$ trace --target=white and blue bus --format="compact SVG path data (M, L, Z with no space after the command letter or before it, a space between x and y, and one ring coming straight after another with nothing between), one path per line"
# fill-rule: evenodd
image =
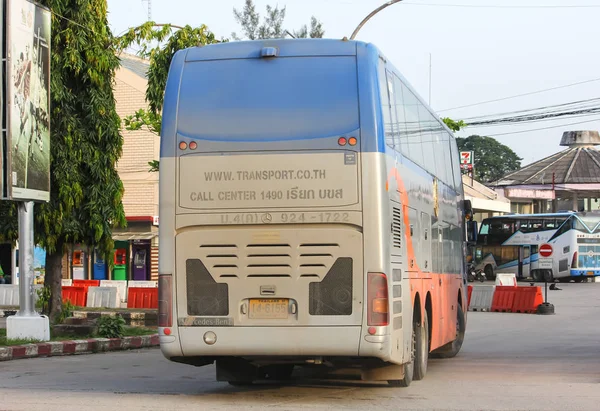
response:
M600 212L565 212L564 213L508 215L487 218L482 221L477 239L475 254L476 269L483 270L489 280L494 279L497 272L514 273L518 279L532 278L536 281L543 281L546 273L551 274L550 278L560 281L571 281L582 282L585 278L600 276ZM539 247L547 242L552 248L551 265L540 264Z
M403 387L425 376L429 352L444 358L456 355L461 347L466 328L465 219L471 205L464 201L457 146L453 135L374 45L353 41L316 39L278 39L218 44L178 51L173 58L165 93L161 139L160 182L159 332L162 352L169 360L199 366L216 363L217 379L243 385L260 378L288 378L295 366L320 364L330 368L359 368L363 379L385 381Z

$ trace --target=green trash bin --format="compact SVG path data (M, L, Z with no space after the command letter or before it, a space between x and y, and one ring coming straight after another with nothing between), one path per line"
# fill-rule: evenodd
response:
M123 281L127 280L127 273L126 266L124 265L118 265L120 266L115 266L113 270L113 280L123 280Z

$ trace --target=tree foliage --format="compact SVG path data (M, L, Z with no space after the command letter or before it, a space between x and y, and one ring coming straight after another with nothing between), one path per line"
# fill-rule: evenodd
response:
M262 24L260 22L261 18L260 14L257 10L253 0L246 0L242 10L233 9L235 20L240 24L244 37L250 40L276 38L283 38L289 31L284 28L284 22L286 14L286 7L280 8L277 6L273 7L269 5L266 6L266 15L264 16ZM293 36L297 38L322 38L325 33L321 22L312 15L310 25L310 30L305 24L298 30L293 30ZM237 40L240 40L236 33L232 33L232 37Z
M448 128L455 132L457 132L462 128L466 127L468 125L462 120L457 121L450 119L452 118L445 117L441 118Z
M51 288L50 311L52 319L60 315L62 299L61 295L62 259L68 245L72 243L82 243L98 249L108 257L113 249L112 228L126 225L122 202L123 186L116 169L116 163L121 154L123 141L120 131L120 119L116 112L113 93L114 75L119 63L115 53L114 40L108 26L106 0L88 0L84 6L79 0L40 0L53 11L51 37L51 147L51 189L50 202L35 205L35 242L46 249L46 287ZM2 225L3 235L7 240L16 235L16 222ZM16 215L14 204L4 211L13 219Z
M149 108L141 108L132 115L128 116L124 119L124 124L127 130L139 130L145 128L156 134L160 134L162 119L161 111L163 106L164 92L170 66L174 55L177 51L187 48L211 44L226 40L217 40L212 32L204 25L194 28L188 25L183 27L166 24L159 24L151 21L131 29L118 39L118 48L122 51L135 44L140 47L139 56L149 60L148 79L148 84L146 92L146 99ZM159 172L159 164L158 160L149 161L150 172Z
M460 151L474 151L474 177L478 180L484 183L489 183L498 180L508 173L515 171L521 168L521 160L513 150L507 146L502 144L492 137L488 137L476 135L472 135L466 138L457 138L457 144Z

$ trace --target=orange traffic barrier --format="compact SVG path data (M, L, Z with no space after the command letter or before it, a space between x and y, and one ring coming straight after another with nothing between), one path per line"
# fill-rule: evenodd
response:
M128 290L128 296L127 307L130 308L153 309L158 309L158 288L142 288L130 287Z
M513 303L515 296L517 287L511 286L496 286L492 302L491 309L492 312L512 312L513 307Z
M468 285L468 302L467 307L470 307L471 297L473 291L473 287L472 285Z
M69 301L72 305L80 307L85 307L87 302L87 287L79 286L62 286L62 296L63 302Z
M538 306L542 304L543 300L542 291L540 286L533 287L518 287L516 291L513 303L512 312L519 313L536 313Z
M87 293L88 286L89 287L99 287L100 285L100 280L73 280L73 286L84 287L85 287Z

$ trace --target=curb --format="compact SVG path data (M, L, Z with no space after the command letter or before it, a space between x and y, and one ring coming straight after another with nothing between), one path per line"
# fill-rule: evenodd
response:
M70 355L79 354L86 354L144 348L155 347L160 345L159 334L152 334L154 335L128 337L111 339L103 338L98 338L82 340L72 340L53 342L29 344L16 346L0 347L0 362L19 359Z

